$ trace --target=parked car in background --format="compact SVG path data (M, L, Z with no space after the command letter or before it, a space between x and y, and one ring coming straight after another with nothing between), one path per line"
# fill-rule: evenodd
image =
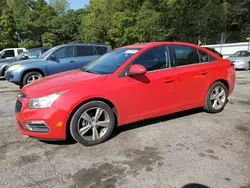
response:
M18 97L16 104L16 112L17 126L21 133L27 135L41 139L58 140L65 139L68 131L75 140L80 143L88 146L98 144L108 139L111 135L115 127L142 120L199 107L203 107L205 111L212 113L217 113L223 110L228 100L228 96L232 93L235 85L235 73L233 65L228 59L223 59L211 51L193 44L173 42L153 42L155 43L138 44L122 47L102 56L81 69L70 71L45 78L37 81L24 87Z
M42 47L44 48L38 48L30 49L26 51L23 52L17 56L13 58L7 59L0 59L0 78L4 77L7 69L8 65L17 61L29 59L33 59L37 58L42 54L51 48Z
M30 60L20 61L10 65L7 70L5 77L8 81L18 85L22 88L23 86L43 77L58 73L80 68L83 66L99 57L99 56L111 51L112 50L111 46L91 44L69 44L65 45L62 45L52 48L44 53L36 59Z
M223 58L223 55L217 51L213 48L207 47L203 47L211 51L216 54L222 58Z
M25 48L9 48L5 49L1 51L0 52L0 59L7 59L12 58L17 56L26 50Z
M247 50L243 51L238 51L227 58L233 63L235 67L235 69L242 69L246 70L246 71L250 69L250 51L246 51Z

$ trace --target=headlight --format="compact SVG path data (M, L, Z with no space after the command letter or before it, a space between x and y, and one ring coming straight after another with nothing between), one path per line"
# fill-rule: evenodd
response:
M246 63L245 62L245 60L244 59L240 59L240 60L235 61L235 63L240 64Z
M47 108L51 106L60 96L61 95L66 92L64 91L62 92L55 93L47 96L46 96L38 98L34 98L30 99L29 103L29 107L30 109L35 108Z
M17 70L21 68L21 65L12 65L14 66L10 66L8 69L9 71L13 71Z

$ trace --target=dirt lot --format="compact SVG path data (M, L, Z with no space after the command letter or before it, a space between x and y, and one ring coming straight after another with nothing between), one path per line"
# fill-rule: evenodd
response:
M193 110L186 112L137 123L119 128L112 139L103 144L92 147L85 147L79 144L64 142L57 142L45 143L21 135L15 127L14 108L16 96L19 92L18 87L5 81L0 81L0 184L0 188L33 187L51 187L55 188L72 187L141 188L182 188L191 183L198 183L209 187L228 188L250 188L250 72L240 71L237 75L237 84L228 104L222 113L214 115L205 113L200 110ZM186 186L190 188L195 186Z

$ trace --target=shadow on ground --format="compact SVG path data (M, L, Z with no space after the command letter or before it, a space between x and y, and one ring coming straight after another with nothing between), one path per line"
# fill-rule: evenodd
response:
M193 183L191 184L187 184L181 188L210 188L208 186L200 184Z

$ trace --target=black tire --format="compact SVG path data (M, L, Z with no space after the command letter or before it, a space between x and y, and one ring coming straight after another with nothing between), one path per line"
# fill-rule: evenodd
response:
M245 71L248 71L250 68L250 63L249 61L245 68Z
M210 87L206 96L205 104L203 108L204 110L205 111L209 113L218 113L222 111L223 111L224 108L228 100L228 88L223 83L218 81L219 82L216 82ZM210 97L212 93L216 87L220 87L224 89L225 93L225 101L223 105L218 109L215 109L212 105L211 99Z
M110 107L110 106L103 102L99 101L92 101L82 105L74 114L71 120L70 125L70 133L73 138L79 143L85 146L91 146L99 144L105 142L111 135L114 129L116 122L114 113ZM92 108L102 108L108 114L110 123L107 131L103 136L96 140L88 140L83 138L80 134L78 130L78 126L77 125L80 118L85 111L90 109Z
M23 77L20 84L20 88L21 88L26 85L28 84L28 80L31 76L36 75L34 76L39 76L41 79L43 76L40 72L36 71L31 71L27 73L26 73Z

